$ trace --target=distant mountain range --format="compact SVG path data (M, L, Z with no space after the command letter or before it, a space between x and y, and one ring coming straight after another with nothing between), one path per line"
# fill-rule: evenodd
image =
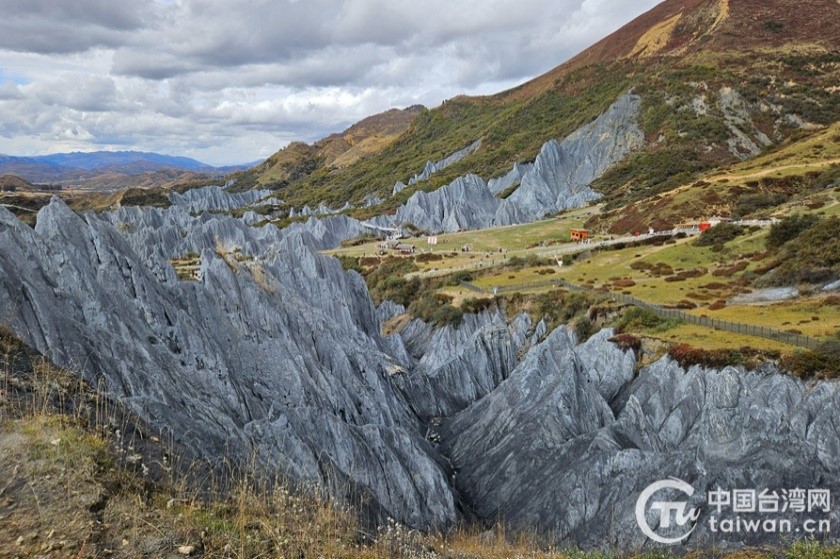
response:
M218 176L249 168L259 162L234 166L215 167L187 157L163 155L156 153L133 151L99 151L83 153L84 152L59 153L33 157L0 155L0 175L14 175L34 183L61 183L67 185L79 184L83 186L91 181L100 184L95 179L104 175L127 177L131 177L164 171L182 171L198 174Z

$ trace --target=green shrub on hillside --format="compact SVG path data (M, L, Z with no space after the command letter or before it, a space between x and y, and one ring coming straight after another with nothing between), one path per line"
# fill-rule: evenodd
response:
M767 248L771 249L778 248L790 241L796 238L804 231L816 223L817 219L814 215L792 215L783 219L771 227L766 243Z
M414 316L433 323L438 326L445 326L449 325L457 327L460 325L463 315L462 311L451 305L452 297L441 294L437 294L431 291L425 291L412 301L407 310Z
M816 376L827 378L840 378L840 339L834 339L823 342L813 350L802 350L784 358L781 364L783 368L802 378L810 378Z
M605 195L607 199L607 208L612 209L661 193L694 181L702 171L710 169L715 163L703 159L692 146L669 146L650 151L636 153L614 166L591 184L591 188Z
M774 208L784 203L789 199L788 195L782 193L762 192L755 194L749 194L741 196L735 203L732 209L732 217L736 219L740 219L751 215L763 210Z
M467 298L461 303L460 308L462 312L466 314L468 313L475 314L483 312L491 308L495 305L495 301L491 298Z
M743 365L744 361L743 354L738 350L728 350L724 349L712 350L701 349L693 347L687 344L677 344L668 349L668 355L678 363L682 367L686 368L697 365L708 368L722 368L728 366L738 366Z
M768 240L768 246L777 246L777 242L782 244L775 261L776 265L769 275L766 281L773 285L793 285L799 283L809 283L814 284L836 279L840 276L840 219L836 216L827 219L815 217L811 218L794 216L781 222L771 229L771 236Z
M662 318L652 311L640 307L632 306L625 310L614 324L615 330L619 333L637 333L642 331L659 332L665 331L679 324L680 320Z
M709 246L722 245L734 239L743 233L744 229L740 226L729 223L722 223L710 228L703 232L694 243L695 246L704 247Z

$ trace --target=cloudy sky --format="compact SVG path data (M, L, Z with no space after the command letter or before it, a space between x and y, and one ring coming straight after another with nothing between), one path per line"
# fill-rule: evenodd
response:
M62 151L134 149L190 156L212 164L240 163L266 157L291 140L313 141L375 112L419 103L432 107L457 94L486 94L503 90L545 72L656 4L656 0L55 0L0 0L0 154L31 155Z

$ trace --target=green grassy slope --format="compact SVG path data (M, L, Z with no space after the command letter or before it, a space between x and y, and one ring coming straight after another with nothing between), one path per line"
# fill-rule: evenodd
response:
M533 160L545 140L561 138L599 115L622 93L632 88L643 97L642 126L646 134L646 148L616 167L593 186L605 194L610 208L617 208L691 183L701 175L737 162L726 143L734 136L726 124L732 120L719 93L726 87L736 91L745 103L740 128L753 138L763 134L777 145L795 133L803 122L819 126L831 124L840 117L840 101L833 86L840 82L840 20L839 3L821 0L806 5L788 0L757 1L753 0L668 0L564 65L513 90L482 98L457 97L434 109L422 111L406 132L387 148L340 169L313 165L291 180L273 182L255 171L241 175L241 187L260 184L276 187L291 206L352 203L357 205L370 193L387 199L395 182L405 181L422 170L427 160L439 160L480 138L483 142L480 151L373 209L355 212L359 218L393 210L417 189L432 190L470 171L488 179L506 172L514 162ZM703 111L694 108L698 98L703 100Z

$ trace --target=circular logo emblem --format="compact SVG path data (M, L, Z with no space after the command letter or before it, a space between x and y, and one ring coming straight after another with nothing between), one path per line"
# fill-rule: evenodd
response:
M694 494L694 488L685 481L675 478L653 482L644 489L637 499L635 510L636 520L641 530L647 537L656 542L669 545L678 543L686 539L693 531L700 513L700 509L694 508L688 509L687 499ZM677 528L683 528L684 535L667 537L657 534L647 521L647 514L648 510L659 512L659 518L658 529L673 532ZM686 501L658 500L652 500L655 494L664 490L676 491L686 495Z

